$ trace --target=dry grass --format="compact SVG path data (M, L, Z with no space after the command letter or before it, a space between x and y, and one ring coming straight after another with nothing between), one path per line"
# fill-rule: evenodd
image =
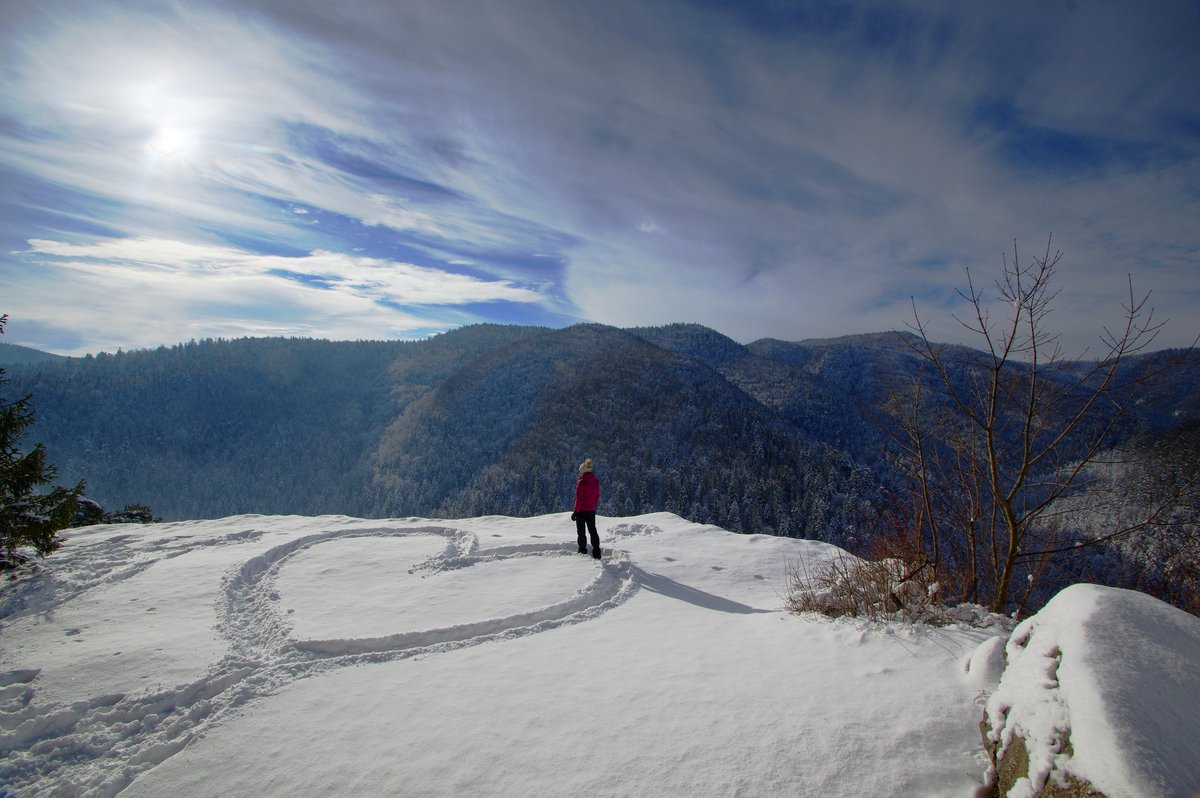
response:
M871 561L845 554L834 558L821 560L811 565L803 560L789 562L786 567L787 594L785 598L785 608L794 613L816 612L831 617L854 617L880 622L898 621L907 622L942 623L947 622L937 601L937 585L927 580L928 569L921 566L912 567L897 559Z

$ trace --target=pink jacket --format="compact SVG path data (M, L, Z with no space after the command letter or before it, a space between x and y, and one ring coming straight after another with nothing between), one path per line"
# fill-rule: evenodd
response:
M574 512L594 512L597 508L600 496L600 486L598 480L592 472L588 471L581 474L578 479L576 487L576 494Z

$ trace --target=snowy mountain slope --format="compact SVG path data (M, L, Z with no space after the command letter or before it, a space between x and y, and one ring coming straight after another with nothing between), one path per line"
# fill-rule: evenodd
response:
M557 795L969 795L981 784L986 764L978 730L983 694L999 674L981 665L965 669L977 649L998 651L983 630L874 628L792 616L781 611L786 561L836 556L840 550L812 541L730 533L665 514L601 519L604 561L578 556L568 518L558 514L532 518L485 517L460 521L244 516L209 521L79 529L41 572L0 587L0 782L11 795Z

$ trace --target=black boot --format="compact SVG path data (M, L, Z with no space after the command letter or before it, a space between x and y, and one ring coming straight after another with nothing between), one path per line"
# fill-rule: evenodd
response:
M597 560L601 559L601 549L598 547L594 547L592 550L592 557Z

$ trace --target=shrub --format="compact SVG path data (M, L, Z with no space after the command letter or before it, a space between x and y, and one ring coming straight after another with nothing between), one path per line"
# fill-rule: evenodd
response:
M926 563L911 568L903 561L893 558L876 561L864 560L847 553L830 559L824 559L811 566L802 560L787 563L785 608L794 613L816 612L831 617L852 617L881 622L890 621L946 623L949 619L938 604L938 584L928 579L931 572Z

